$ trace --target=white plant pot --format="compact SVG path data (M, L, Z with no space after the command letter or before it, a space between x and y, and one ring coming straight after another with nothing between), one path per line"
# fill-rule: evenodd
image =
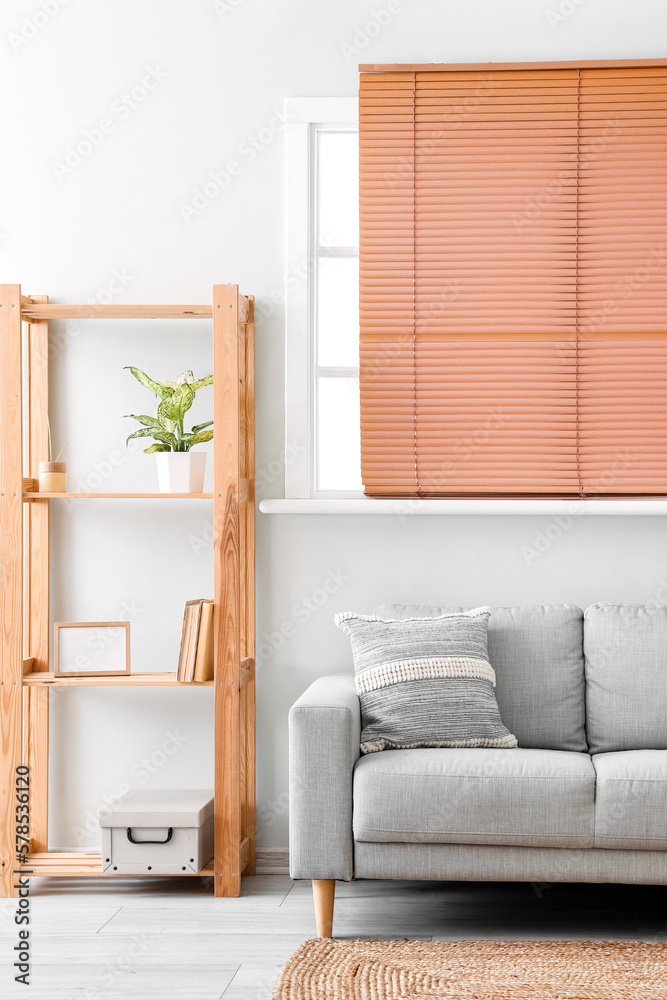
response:
M202 493L203 491L207 453L201 451L191 452L164 452L156 454L159 488L161 493Z

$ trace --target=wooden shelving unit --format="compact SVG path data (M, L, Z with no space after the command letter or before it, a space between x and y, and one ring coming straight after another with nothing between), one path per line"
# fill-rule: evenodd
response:
M19 285L0 285L0 540L2 559L0 583L0 897L17 895L15 875L103 877L99 854L48 851L49 690L50 686L213 687L215 708L215 859L199 874L212 875L216 896L239 896L242 874L255 874L255 658L254 469L254 300L231 285L214 285L212 303L203 305L53 305L46 296L23 296ZM212 319L214 356L214 492L202 494L91 493L38 493L38 464L48 456L48 320L69 318L90 319ZM197 685L178 685L175 673L137 673L116 677L54 677L49 670L50 629L49 600L50 503L64 500L212 500L214 513L215 680ZM30 851L25 865L16 859L16 768L23 763L30 768Z

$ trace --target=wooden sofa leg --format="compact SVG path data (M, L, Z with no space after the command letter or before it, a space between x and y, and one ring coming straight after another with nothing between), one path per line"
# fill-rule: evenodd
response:
M321 879L312 881L317 931L318 938L332 938L335 889L335 879Z

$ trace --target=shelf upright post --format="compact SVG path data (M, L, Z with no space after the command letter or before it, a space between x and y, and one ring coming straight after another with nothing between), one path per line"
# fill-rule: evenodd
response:
M239 502L240 498L240 384L242 369L238 286L229 284L213 286L214 392L214 458L215 474L214 497L214 583L215 703L214 744L215 822L214 884L216 897L240 895L241 871L241 756L240 752L241 614L241 568Z
M0 633L0 896L7 897L18 895L12 872L20 867L16 854L16 797L17 767L21 764L22 740L23 612L22 428L21 290L19 285L13 284L0 286L0 597L1 620Z
M241 379L240 446L240 462L241 476L245 481L245 501L241 506L240 527L242 582L242 640L241 655L244 668L241 684L241 699L242 809L241 831L242 845L247 842L245 873L249 876L256 875L256 830L255 735L256 695L255 672L255 503L254 491L255 471L255 401L254 378L254 297L249 295L247 316L243 339L243 367Z
M25 508L24 612L25 616L25 654L33 658L32 673L49 672L49 638L50 504L48 499L27 504ZM49 452L48 423L49 390L48 319L31 319L27 324L23 363L26 412L24 449L26 474L37 482L39 475L39 462L47 459ZM49 699L49 687L39 685L24 690L24 761L30 768L31 797L30 808L31 852L40 853L48 851ZM33 305L48 303L48 296L31 296Z

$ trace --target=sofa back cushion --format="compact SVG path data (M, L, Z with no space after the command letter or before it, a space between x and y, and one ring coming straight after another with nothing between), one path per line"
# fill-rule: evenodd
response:
M586 663L587 736L592 754L629 750L667 749L667 609L660 607L619 605L599 603L586 609L584 628L584 646Z
M489 660L496 673L496 696L502 721L517 738L519 747L583 752L587 750L585 727L585 697L583 647L583 611L572 605L548 605L519 607L493 608L488 625L488 642ZM374 610L377 616L384 618L430 617L467 609L450 607L386 604Z

